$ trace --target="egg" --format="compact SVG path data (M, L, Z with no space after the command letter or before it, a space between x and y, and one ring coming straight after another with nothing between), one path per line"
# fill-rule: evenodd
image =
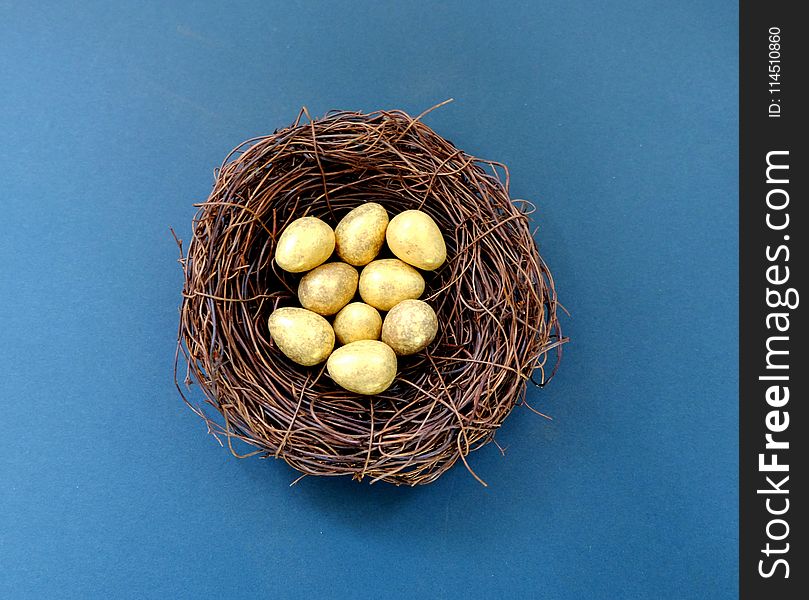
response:
M347 390L360 394L369 395L378 394L386 390L392 383L397 373L397 360L394 351L387 345L382 342L373 340L360 340L348 344L339 348L332 353L327 362L327 370L332 379L340 386Z
M429 271L437 269L445 262L447 254L445 242L438 226L430 216L420 210L407 210L392 218L386 230L386 237L388 246L393 254L403 261L420 269Z
M332 315L341 310L354 296L357 290L359 276L357 270L352 266L339 262L325 264L317 267L302 277L298 289L298 296L301 306L322 315Z
M294 362L306 366L311 366L322 362L328 358L334 346L335 340L334 332L328 321L323 317L306 309L294 307L283 307L272 312L268 320L269 329L272 340L282 353Z
M331 227L323 221L314 217L302 217L289 224L281 234L278 240L275 252L275 260L279 267L286 271L296 273L308 271L325 262L333 253L335 245L335 236Z
M404 300L392 308L385 317L382 328L381 337L382 341L388 345L399 355L409 355L417 353L427 347L436 337L438 326L438 322L435 312L428 304L420 300Z
M368 202L353 209L339 222L335 230L335 243L338 256L346 263L357 266L363 266L372 261L378 254L385 240L385 234L388 223L388 214L380 204Z
M364 302L382 311L387 311L403 300L419 298L425 289L425 281L419 272L409 265L397 259L382 259L373 261L364 267L359 277L359 292Z
M376 308L361 302L352 302L337 313L333 322L333 328L338 342L345 345L360 340L378 340L381 332L382 324L382 319Z

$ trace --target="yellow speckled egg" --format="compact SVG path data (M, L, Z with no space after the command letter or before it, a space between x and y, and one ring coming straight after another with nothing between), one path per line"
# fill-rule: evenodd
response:
M364 302L380 310L387 311L403 300L419 298L425 289L425 283L421 274L409 265L397 259L382 259L373 261L364 267L360 275L359 284L359 292Z
M445 262L447 254L445 242L438 226L430 216L420 210L407 210L395 216L390 222L386 230L386 235L388 246L393 254L403 261L420 269L429 271L437 269Z
M325 262L333 253L335 245L335 237L332 229L326 222L314 217L302 217L289 224L281 234L278 240L275 252L275 260L279 267L286 271L296 273L308 271Z
M382 324L382 319L376 308L361 302L352 302L337 313L333 322L333 326L337 340L341 345L361 340L379 340Z
M339 262L325 264L317 267L305 275L301 279L298 290L299 301L303 307L322 315L331 315L336 313L351 301L357 290L359 276L355 267Z
M378 203L368 202L353 209L339 222L335 230L335 239L337 255L344 261L352 265L359 266L365 265L372 261L378 254L385 240L385 234L388 223L388 215L384 208Z
M268 320L270 334L272 339L281 352L296 363L306 366L311 366L322 362L329 356L334 346L335 338L334 332L331 326L325 318L311 311L302 308L292 307L285 307L274 310Z
M345 389L360 394L369 395L378 394L386 390L392 383L397 373L397 360L394 351L387 345L380 341L368 340L362 340L353 342L339 348L332 353L327 362L327 370L332 379L339 385Z
M382 328L381 337L382 341L387 344L399 355L409 355L414 354L424 349L434 340L437 333L438 325L436 314L428 304L420 300L404 300L392 308L385 317Z

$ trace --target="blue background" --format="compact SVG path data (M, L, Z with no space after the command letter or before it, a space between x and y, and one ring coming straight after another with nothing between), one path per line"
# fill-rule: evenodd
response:
M730 598L737 594L737 174L737 5L732 2L462 2L88 3L0 2L0 410L0 598L272 597L277 598ZM169 225L188 240L193 207L211 191L212 170L237 142L290 123L302 105L319 115L332 108L421 110L452 96L456 101L427 117L428 124L469 152L510 165L514 195L537 202L540 249L554 271L562 300L573 315L563 322L571 341L557 379L529 397L553 422L518 408L498 435L505 458L491 444L469 459L490 487L482 488L460 465L433 485L414 490L308 478L290 489L295 473L281 461L235 460L213 440L176 394L171 377L181 277Z

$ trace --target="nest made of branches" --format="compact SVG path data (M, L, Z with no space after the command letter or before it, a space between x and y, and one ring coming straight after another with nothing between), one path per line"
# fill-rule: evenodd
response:
M477 159L461 151L422 122L399 110L368 113L333 111L319 119L310 119L304 108L291 126L240 144L216 172L213 190L194 218L192 238L180 260L185 275L177 355L187 363L185 383L197 382L216 415L190 400L177 381L181 394L217 437L223 436L236 456L264 455L281 458L303 474L341 476L411 485L431 483L460 459L471 470L465 456L489 441L516 404L524 403L527 382L542 386L555 372L564 342L557 317L557 300L551 273L538 252L528 220L533 205L509 199L507 167L499 163ZM382 204L391 216L410 208L427 212L444 232L448 261L435 272L425 273L425 300L435 309L440 327L434 343L417 355L399 358L399 371L391 388L376 396L362 396L343 390L330 379L323 366L303 367L288 360L270 340L266 318L279 306L297 306L296 289L300 276L279 270L273 259L277 239L287 224L302 216L317 216L334 227L349 210L369 200ZM233 439L252 445L256 451L240 454Z

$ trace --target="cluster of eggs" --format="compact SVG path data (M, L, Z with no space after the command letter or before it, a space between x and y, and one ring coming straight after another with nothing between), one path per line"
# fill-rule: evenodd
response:
M332 379L343 388L356 393L369 395L381 393L391 385L398 369L397 356L412 355L426 348L436 336L438 323L435 313L428 304L418 299L425 290L425 281L418 269L432 271L446 261L446 246L438 226L428 214L417 210L406 210L389 220L386 210L380 204L369 202L352 209L333 230L324 220L313 217L302 217L289 224L278 239L275 255L276 264L284 271L304 274L298 286L298 297L301 307L285 307L277 309L270 315L268 324L271 337L281 352L298 364L312 366L327 360L327 370ZM377 258L385 242L395 258ZM326 262L335 251L340 261ZM362 301L352 301L358 292ZM332 324L325 318L334 316ZM335 341L342 345L335 350ZM379 311L387 313L383 319Z

